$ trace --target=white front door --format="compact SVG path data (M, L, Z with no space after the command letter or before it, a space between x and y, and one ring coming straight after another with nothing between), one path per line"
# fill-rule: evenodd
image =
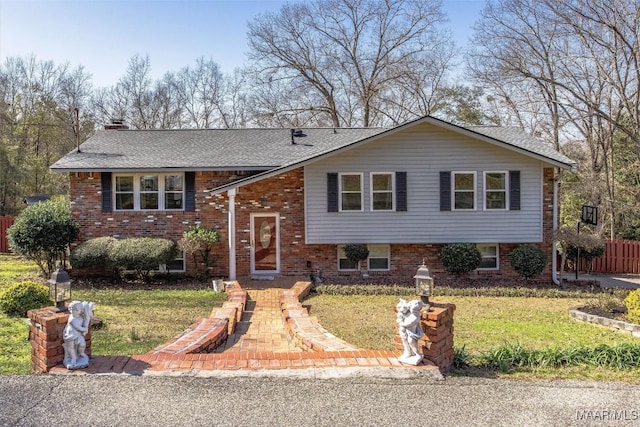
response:
M279 273L280 269L279 218L279 214L275 213L261 214L251 214L251 270L252 274L269 273Z

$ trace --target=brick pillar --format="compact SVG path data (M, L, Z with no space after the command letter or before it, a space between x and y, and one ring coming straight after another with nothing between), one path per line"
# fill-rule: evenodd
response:
M53 367L62 363L64 358L63 339L63 332L69 316L69 312L54 312L55 307L46 307L40 309L30 310L27 314L31 322L29 334L31 345L32 373L47 373ZM86 341L86 354L91 355L91 337L89 331L85 337Z
M430 309L427 313L424 309L421 312L421 325L424 333L423 338L418 341L418 346L421 350L425 359L429 360L439 367L442 372L446 372L450 370L453 365L454 359L454 354L453 347L454 343L453 334L454 329L453 327L455 304L431 302ZM395 342L397 350L403 351L402 340L397 333Z

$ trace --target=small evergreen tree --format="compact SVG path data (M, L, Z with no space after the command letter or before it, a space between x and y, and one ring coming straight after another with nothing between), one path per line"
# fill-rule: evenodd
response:
M369 255L369 251L367 245L363 244L347 244L344 248L345 255L347 259L355 263L359 266L361 261L363 261L367 259Z
M547 264L547 255L540 247L532 245L520 245L511 252L510 257L511 266L518 274L527 279L534 277L542 273Z
M440 252L440 259L444 267L448 272L456 274L468 273L478 268L482 259L482 255L474 243L454 243L444 245Z
M192 255L196 267L201 264L204 266L204 277L210 278L210 268L212 260L212 254L215 243L220 242L220 237L218 233L215 229L203 227L197 225L190 228L184 232L182 237L177 245L188 254Z
M12 251L33 261L37 264L44 277L49 277L59 262L65 263L69 245L78 235L79 227L72 218L69 202L63 197L54 197L47 201L36 203L26 208L16 219L13 225L8 231L8 240Z

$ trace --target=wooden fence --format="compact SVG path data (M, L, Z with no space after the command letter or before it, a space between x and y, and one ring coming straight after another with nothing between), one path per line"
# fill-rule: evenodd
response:
M0 216L0 253L10 252L10 251L7 239L7 229L13 225L15 217Z
M606 249L605 254L601 257L592 259L590 267L587 261L581 259L580 266L580 271L590 271L598 273L614 273L619 274L623 273L634 274L640 274L640 241L616 240L611 241L606 241Z

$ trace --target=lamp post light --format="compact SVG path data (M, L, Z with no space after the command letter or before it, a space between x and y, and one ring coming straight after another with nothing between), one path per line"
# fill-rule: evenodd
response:
M429 297L432 295L434 282L431 276L429 268L425 265L424 258L422 265L418 268L417 273L414 277L415 281L416 291L417 295L420 296L421 300L425 305L429 305Z
M52 273L51 277L48 281L49 285L49 299L56 304L55 312L67 312L68 310L64 302L71 299L71 280L67 272L60 266L59 266L57 270Z

